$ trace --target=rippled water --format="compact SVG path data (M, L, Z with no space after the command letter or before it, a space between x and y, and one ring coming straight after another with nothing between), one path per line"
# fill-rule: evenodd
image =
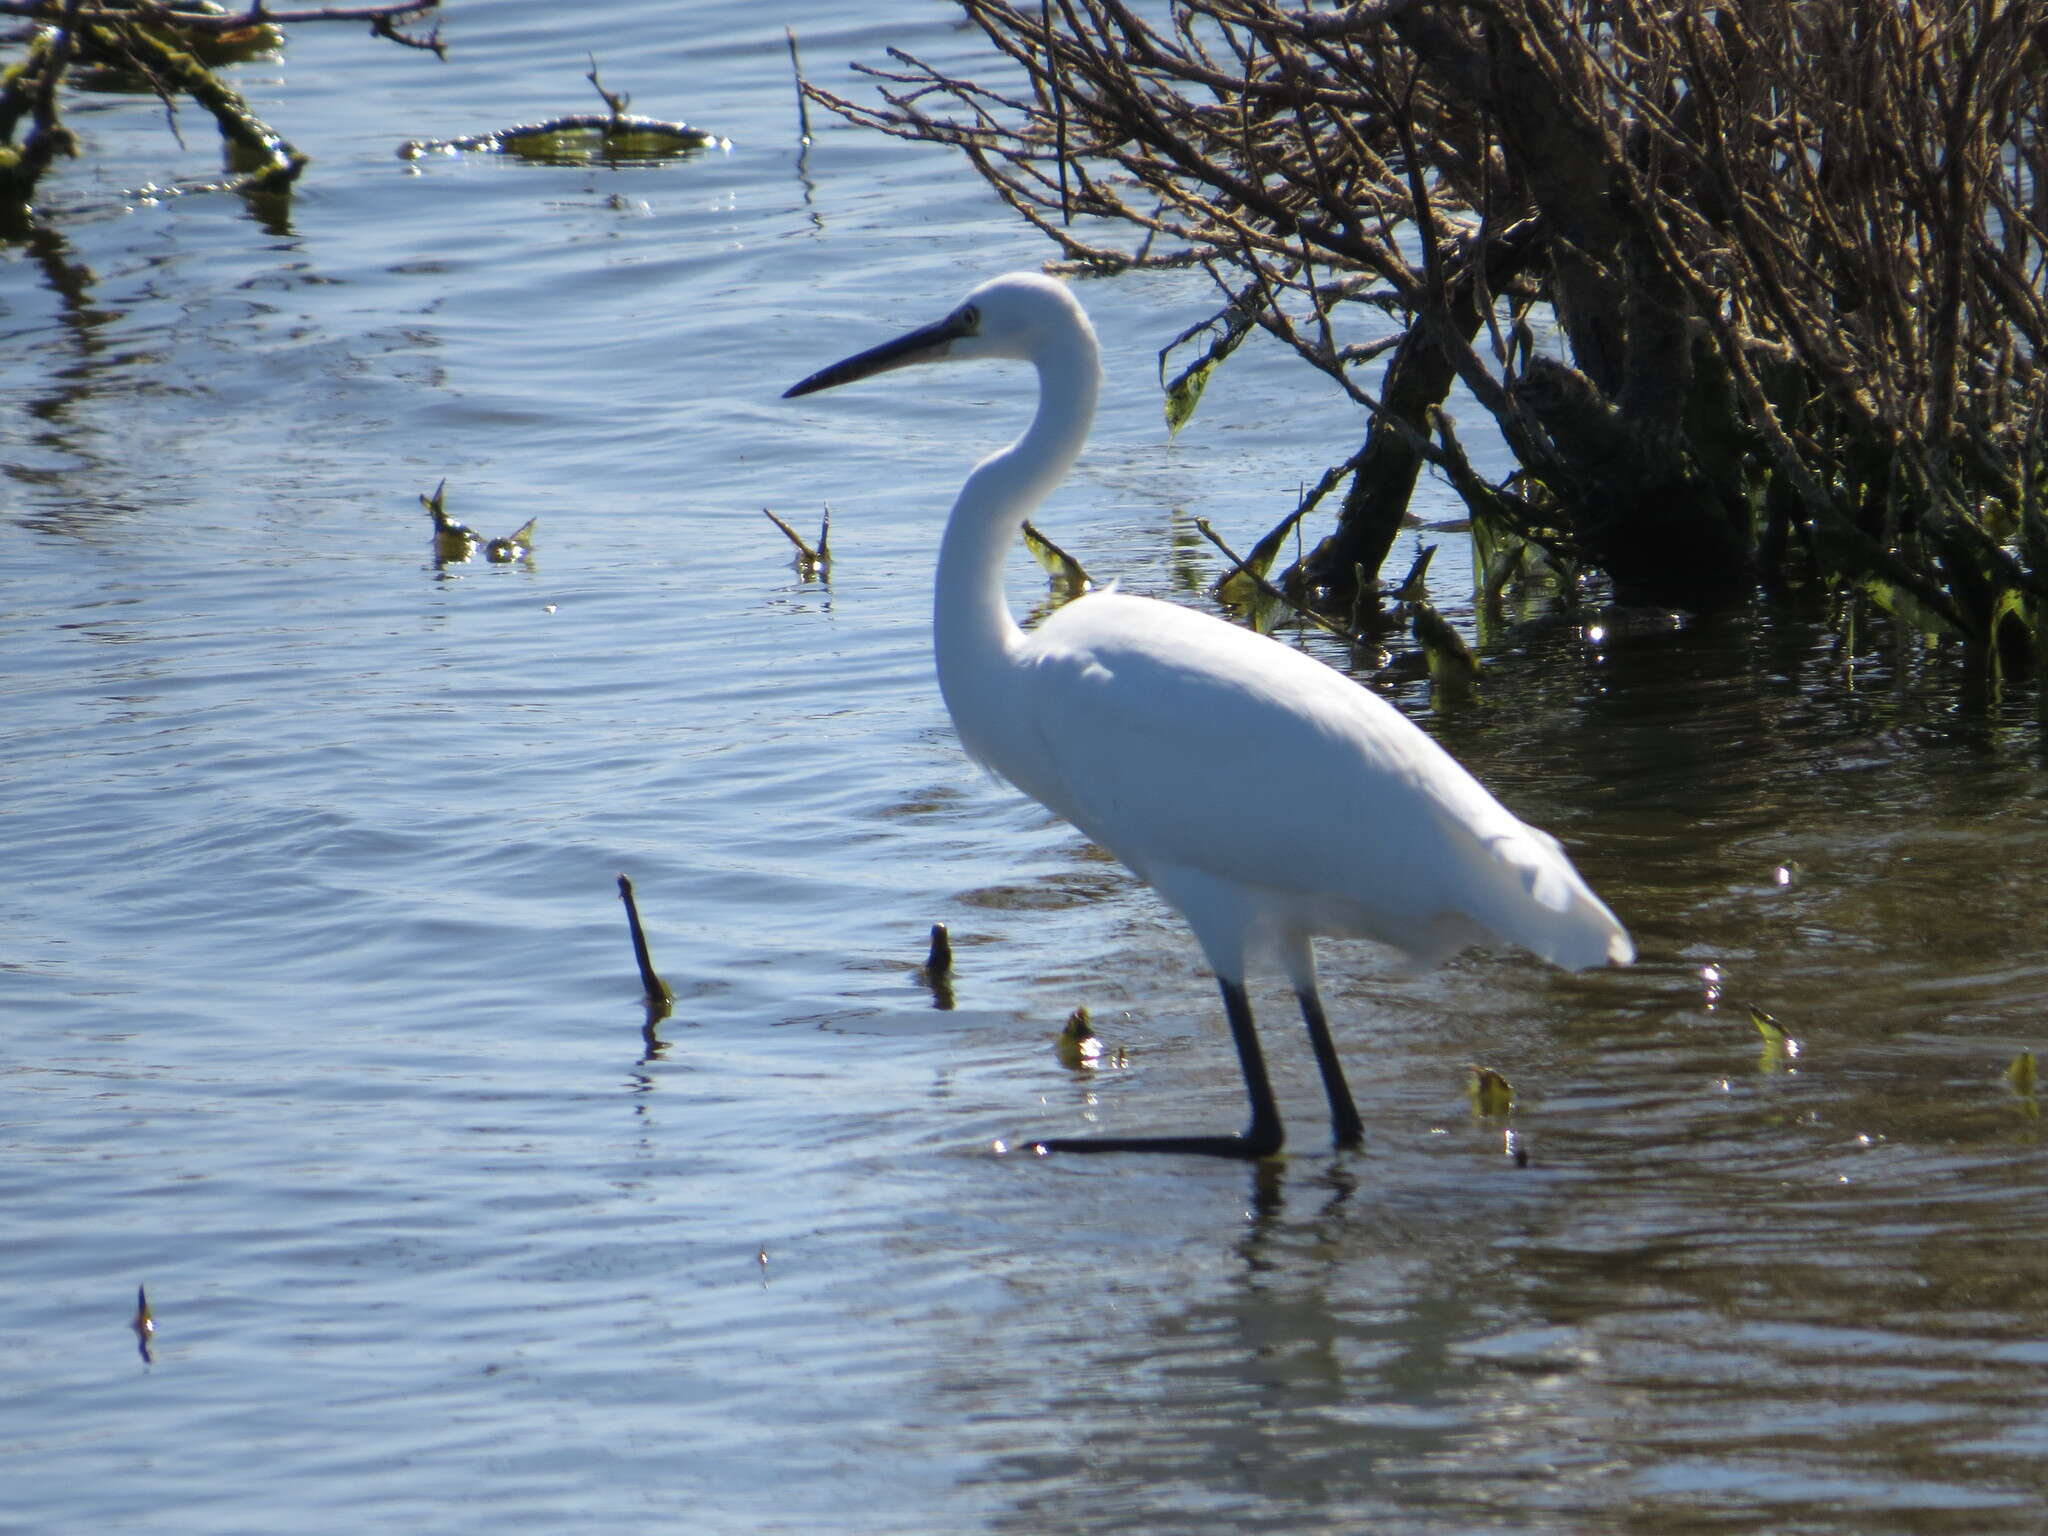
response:
M1633 971L1575 978L1476 953L1429 977L1388 979L1361 950L1325 960L1369 1140L1355 1157L1321 1150L1315 1081L1279 997L1263 998L1295 1155L1259 1173L1175 1159L997 1159L996 1139L1088 1126L1230 1128L1241 1111L1234 1066L1191 940L1149 894L960 758L932 684L925 624L936 523L966 461L1015 428L1029 383L999 370L784 404L782 386L942 308L972 279L1045 257L952 160L826 125L799 159L784 23L822 81L892 45L970 57L944 6L505 3L454 8L447 65L317 28L238 76L260 111L315 159L287 210L126 193L211 171L203 124L180 153L150 98L97 98L41 241L0 253L0 711L0 1232L5 1239L0 1527L27 1530L1382 1531L2034 1531L2048 1485L2041 1123L2000 1074L2041 1027L2048 786L2032 721L1960 710L1943 663L1879 633L1845 652L1815 614L1679 627L1634 615L1534 615L1490 644L1487 704L1433 719L1411 666L1379 679L1523 813L1561 834L1643 946ZM1041 522L1100 573L1190 602L1217 568L1191 513L1252 539L1357 426L1277 356L1236 358L1179 442L1163 442L1152 353L1211 302L1200 277L1088 285L1113 369L1096 447ZM587 50L639 110L727 133L733 147L660 168L549 168L475 157L402 163L395 146L588 107ZM446 477L451 511L490 535L539 519L530 560L437 569L418 497ZM647 1028L613 877L632 874L677 1011ZM1469 1060L1509 1075L1526 1168L1463 1098ZM761 506L807 527L834 504L831 580L804 581ZM1051 1039L1083 1001L1126 1065L1071 1072ZM915 972L932 921L955 931L958 1007L940 1010ZM1767 1055L1741 1004L1777 1016L1800 1051ZM146 1364L127 1325L143 1282L158 1326Z

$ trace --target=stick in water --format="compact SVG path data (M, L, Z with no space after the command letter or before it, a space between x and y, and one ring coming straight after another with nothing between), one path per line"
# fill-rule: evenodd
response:
M635 956L640 973L645 997L649 1004L665 1007L673 1002L672 991L653 968L630 879L622 873L617 877L619 890L626 909Z
M806 148L813 142L808 116L805 86L796 37L793 29L785 26L785 34L797 87L797 101L799 113L800 147Z

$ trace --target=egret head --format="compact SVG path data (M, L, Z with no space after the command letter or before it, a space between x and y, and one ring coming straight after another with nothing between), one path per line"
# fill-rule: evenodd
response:
M1065 337L1093 336L1086 316L1063 283L1038 273L1012 273L981 284L944 318L818 371L784 392L786 398L804 395L895 369L929 362L991 358L1038 361L1047 347Z

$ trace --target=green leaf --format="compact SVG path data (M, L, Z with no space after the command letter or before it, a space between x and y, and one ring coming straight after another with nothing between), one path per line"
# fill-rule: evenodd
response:
M1252 318L1234 304L1209 319L1188 328L1159 354L1160 375L1165 392L1164 411L1170 437L1175 436L1191 417L1216 367L1235 350L1252 328ZM1165 378L1167 358L1181 345L1209 331L1215 335L1204 353L1169 382Z
M1170 437L1175 436L1192 416L1219 359L1205 357L1185 370L1167 386L1164 411Z
M1089 1010L1083 1005L1073 1009L1055 1043L1055 1051L1062 1063L1071 1070L1084 1070L1092 1066L1101 1053L1103 1047L1092 1026Z
M1412 604L1412 630L1424 652L1433 686L1452 702L1469 700L1477 695L1481 673L1480 664L1458 632L1427 601L1415 600Z
M2034 1054L2030 1049L2021 1051L2006 1070L2005 1075L2007 1081L2014 1091L2021 1096L2030 1098L2035 1094L2037 1085L2037 1068Z
M796 549L796 563L802 576L807 580L828 570L831 563L829 544L830 505L826 503L817 546L813 547L788 523L768 508L763 508L764 515L780 530Z
M1073 1071L1093 1071L1101 1067L1122 1068L1128 1066L1128 1056L1123 1047L1107 1048L1092 1027L1090 1013L1085 1005L1074 1008L1055 1044L1055 1052L1063 1065Z
M1507 1115L1514 1108L1515 1094L1510 1082L1496 1070L1468 1063L1467 1092L1476 1113L1484 1117L1495 1118Z
M1903 586L1871 573L1862 577L1856 584L1875 604L1905 624L1932 638L1954 637L1959 633L1952 624L1924 604Z
M1286 539L1308 508L1306 503L1291 512L1256 542L1241 565L1217 582L1215 594L1219 601L1235 607L1252 608L1265 598L1260 583L1265 579Z
M1501 518L1475 510L1470 520L1470 532L1474 547L1475 567L1479 575L1482 603L1489 605L1497 602L1508 583L1519 574L1527 562L1531 546Z
M484 548L487 560L497 563L508 563L525 559L531 555L537 521L531 518L512 534L489 540Z
M1087 572L1077 560L1040 532L1028 519L1022 527L1023 541L1032 556L1051 578L1053 587L1064 597L1070 598L1087 592L1093 584Z
M1800 1057L1802 1044L1787 1032L1775 1018L1754 1006L1744 1005L1748 1016L1764 1042L1758 1065L1759 1070L1767 1072L1782 1070Z

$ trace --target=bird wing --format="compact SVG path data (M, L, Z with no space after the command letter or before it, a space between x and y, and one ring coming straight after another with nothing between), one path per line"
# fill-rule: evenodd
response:
M1620 958L1610 939L1622 930L1580 879L1554 840L1517 820L1436 743L1385 700L1321 663L1284 645L1173 604L1100 593L1061 609L1031 634L1024 649L1031 680L1019 693L1036 747L1015 781L1150 881L1180 868L1267 893L1306 931L1374 938L1429 959L1473 936L1472 924L1569 966Z

